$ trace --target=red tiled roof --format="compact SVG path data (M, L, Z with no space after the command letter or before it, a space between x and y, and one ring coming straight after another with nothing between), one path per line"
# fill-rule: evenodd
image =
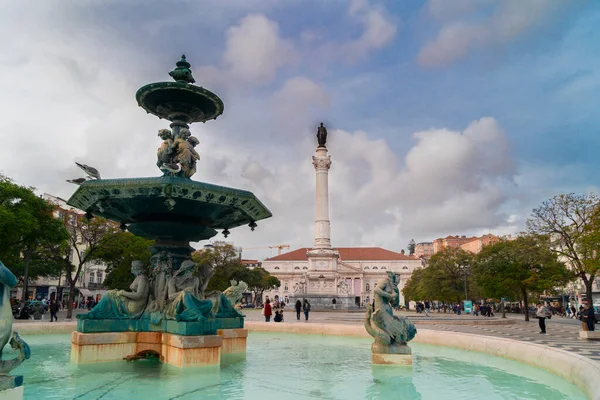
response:
M333 248L339 251L341 261L376 261L399 260L417 260L417 258L388 250L378 247L352 247L348 248ZM266 259L265 261L304 261L308 259L305 253L311 248L300 248L277 256Z

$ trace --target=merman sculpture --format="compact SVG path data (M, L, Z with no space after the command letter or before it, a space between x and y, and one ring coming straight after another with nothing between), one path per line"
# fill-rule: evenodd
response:
M132 262L131 272L136 277L130 286L131 292L120 290L111 290L106 293L99 302L89 313L77 315L79 319L119 319L140 318L145 309L149 299L149 283L143 263L139 259Z
M193 275L196 264L190 260L185 260L180 267L167 282L167 298L169 303L164 314L166 319L181 321L201 321L213 317L211 310L214 304L209 300L203 300L199 298L199 288L200 282L199 278Z
M19 336L17 332L14 332L10 342L12 348L19 351L18 355L15 359L7 360L2 360L2 351L9 340L12 330L13 317L10 299L10 288L17 286L17 279L7 267L0 261L0 391L16 388L22 386L23 380L23 376L12 376L8 373L17 367L26 359L30 359L30 350L28 345Z
M364 324L368 333L376 339L372 346L372 360L374 364L401 364L408 365L412 364L411 351L406 343L415 337L417 331L415 327L409 319L405 317L394 316L391 302L396 302L398 297L397 286L399 282L398 276L392 272L388 271L386 277L381 280L374 289L374 310L368 303L366 316Z

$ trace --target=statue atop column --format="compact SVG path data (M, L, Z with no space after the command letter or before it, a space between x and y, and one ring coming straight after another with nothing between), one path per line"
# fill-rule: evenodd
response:
M321 122L316 134L319 147L326 147L327 134L327 130L323 123Z

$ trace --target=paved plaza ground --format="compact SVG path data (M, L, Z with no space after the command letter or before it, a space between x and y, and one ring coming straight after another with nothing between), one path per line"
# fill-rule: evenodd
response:
M413 312L402 312L398 315L406 315L413 321L418 328L458 332L496 337L507 338L544 345L575 353L600 362L600 341L579 340L578 333L581 327L578 320L562 318L556 316L547 321L547 335L540 334L537 320L533 319L528 322L523 321L523 316L515 314L506 314L510 324L498 324L502 322L499 314L491 318L439 313L432 313L430 318ZM309 322L344 324L362 324L364 319L364 312L360 311L349 312L339 311L312 311L309 317ZM247 321L265 321L259 309L244 309ZM284 313L284 323L305 323L303 313L300 321L296 321L296 314L294 310L288 308ZM464 324L468 321L474 322L483 321L492 321L497 324ZM65 322L66 311L60 311L58 317L60 322ZM39 322L30 320L14 320L16 324ZM44 316L43 322L49 322L49 313ZM88 312L83 310L76 310L73 314Z

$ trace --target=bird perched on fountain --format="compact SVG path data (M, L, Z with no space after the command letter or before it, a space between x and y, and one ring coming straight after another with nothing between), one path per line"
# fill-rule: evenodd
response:
M80 168L92 179L97 179L97 180L101 179L99 171L95 168L87 165L76 162L76 165Z
M76 179L65 180L70 183L72 183L78 185L80 185L86 181L88 180L85 178L78 178Z

